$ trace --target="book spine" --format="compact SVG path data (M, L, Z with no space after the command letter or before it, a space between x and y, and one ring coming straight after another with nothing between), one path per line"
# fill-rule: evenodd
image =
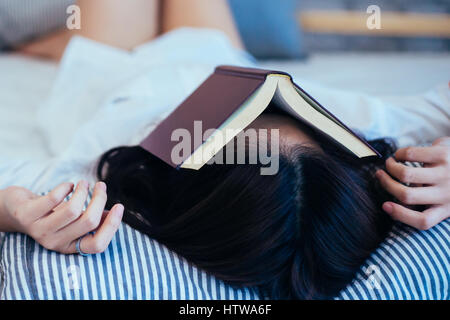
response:
M215 73L226 75L241 77L261 80L265 80L268 75L273 74L278 74L288 76L292 81L292 77L288 73L277 71L268 70L251 68L246 68L230 66L219 66L215 69Z

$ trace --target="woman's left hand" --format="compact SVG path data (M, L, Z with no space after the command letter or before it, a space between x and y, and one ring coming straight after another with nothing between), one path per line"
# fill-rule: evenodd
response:
M440 222L450 217L450 137L444 137L436 140L430 147L410 147L399 149L395 154L396 160L389 158L386 162L386 169L388 173L382 170L378 170L376 175L384 189L397 198L402 204L391 202L384 202L383 209L395 220L397 220L421 230L426 230L434 226ZM424 167L417 168L408 166L396 161L405 161L420 162L424 163ZM428 205L427 209L421 212L408 208L404 205ZM410 184L410 187L399 182ZM395 180L391 177L394 177L401 182Z
M73 183L62 183L44 196L37 196L27 189L13 186L0 191L0 231L15 232L20 232L28 235L44 247L50 250L68 254L77 252L76 244L81 236L80 248L83 252L91 254L103 252L108 246L120 225L124 209L121 204L114 205L109 212L104 210L107 199L106 186L103 182L97 182L94 189L92 198L85 211L83 210L88 194L88 183L80 180L69 201L64 201L65 197L73 190Z

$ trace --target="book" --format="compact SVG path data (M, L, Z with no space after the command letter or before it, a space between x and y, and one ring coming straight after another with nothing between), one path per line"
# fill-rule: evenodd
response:
M374 157L380 157L379 153L362 138L355 133L294 82L291 76L285 72L230 66L218 66L212 74L141 142L140 146L173 167L178 168L199 169L205 164L236 135L248 126L267 109L271 102L287 114L301 121L324 135L359 158ZM208 134L199 138L190 139L191 152L187 152L174 162L172 152L179 142L173 135L178 128L194 136L198 133L198 122L201 122L202 128L211 129ZM234 136L226 135L226 131L237 132ZM227 139L213 139L219 135Z

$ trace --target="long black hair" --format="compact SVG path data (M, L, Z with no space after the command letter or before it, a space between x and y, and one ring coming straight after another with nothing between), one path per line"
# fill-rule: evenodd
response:
M279 170L276 175L261 175L259 164L206 165L197 171L182 169L176 170L139 147L119 147L106 152L101 158L97 168L98 179L105 181L108 186L108 208L119 201L127 208L123 220L132 227L152 237L205 271L234 286L247 286L260 288L262 295L274 299L331 299L351 281L360 266L385 237L393 222L381 209L381 204L389 198L377 184L373 176L375 169L384 163L384 158L363 162L329 143L322 143L323 152L301 145L290 148L280 155ZM394 151L395 145L389 139L369 142L387 157Z

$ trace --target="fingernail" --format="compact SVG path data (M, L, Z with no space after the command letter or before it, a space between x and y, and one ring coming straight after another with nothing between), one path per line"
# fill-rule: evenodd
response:
M388 213L392 213L393 209L393 205L391 203L385 202L382 206L383 210Z
M63 183L57 187L52 191L56 196L58 198L62 198L66 196L67 196L68 192L72 191L73 185L72 183Z
M106 192L106 190L107 188L105 183L101 181L99 182L97 182L97 187L102 190Z
M382 170L377 170L375 174L376 177L379 178L382 176Z
M116 217L121 217L123 213L124 209L124 206L121 204L116 204L115 207L114 213Z

